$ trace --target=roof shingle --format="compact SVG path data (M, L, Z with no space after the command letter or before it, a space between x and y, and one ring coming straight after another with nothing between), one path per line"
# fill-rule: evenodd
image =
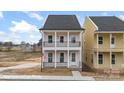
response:
M90 16L90 19L95 23L98 28L98 31L124 31L124 21L123 21L117 17L113 16Z
M43 27L43 28L40 29L42 30L82 30L82 29L75 15L49 15Z

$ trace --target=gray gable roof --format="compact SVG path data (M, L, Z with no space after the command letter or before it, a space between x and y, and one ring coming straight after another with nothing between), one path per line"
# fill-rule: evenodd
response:
M82 29L75 15L49 15L43 27L43 28L40 29L42 30L82 30Z
M124 31L124 21L123 21L117 17L113 16L90 16L89 18L95 23L98 28L98 31Z

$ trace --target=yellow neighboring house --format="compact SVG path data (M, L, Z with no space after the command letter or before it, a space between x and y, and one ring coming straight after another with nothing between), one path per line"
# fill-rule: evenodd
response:
M90 67L94 69L101 69L105 70L109 69L116 70L120 70L124 68L124 21L118 18L119 17L111 16L90 16L85 18L84 26L85 32L83 34L83 53L83 62Z

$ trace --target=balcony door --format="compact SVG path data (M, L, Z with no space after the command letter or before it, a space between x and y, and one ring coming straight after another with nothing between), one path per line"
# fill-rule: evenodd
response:
M111 38L111 48L115 48L115 37L113 35Z
M64 36L60 36L60 43L64 43Z

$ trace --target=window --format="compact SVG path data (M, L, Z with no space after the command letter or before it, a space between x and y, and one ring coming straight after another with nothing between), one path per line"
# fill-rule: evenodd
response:
M64 43L64 36L60 36L60 43Z
M115 55L113 53L111 56L112 60L111 58L111 64L115 64Z
M99 44L103 44L103 37L101 36L98 37L98 42Z
M53 53L48 53L48 62L52 62L53 55L51 54Z
M115 39L112 35L111 42L111 44L115 44Z
M64 62L64 53L60 53L60 63L63 62Z
M98 57L99 61L98 59L99 64L103 64L103 54L99 54Z
M72 62L75 62L76 61L76 57L75 53L72 53Z
M76 38L74 36L71 38L71 42L74 43L76 42Z
M52 35L49 35L48 38L48 43L52 43Z

